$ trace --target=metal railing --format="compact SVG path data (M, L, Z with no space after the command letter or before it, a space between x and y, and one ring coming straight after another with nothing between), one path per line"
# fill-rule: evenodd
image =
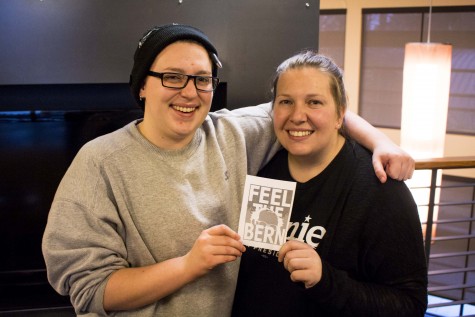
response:
M475 179L468 177L439 176L443 170L456 169L475 169L475 157L448 157L416 161L416 170L431 170L431 176L428 205L419 205L419 208L427 208L427 221L421 220L424 230L425 249L429 270L429 284L428 288L429 298L429 303L426 316L475 316L475 239L475 229L473 225L475 221ZM443 180L438 183L438 178Z

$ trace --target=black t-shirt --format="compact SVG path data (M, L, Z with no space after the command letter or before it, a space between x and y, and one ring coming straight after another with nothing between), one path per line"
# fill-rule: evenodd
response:
M313 246L323 260L322 279L317 285L305 290L303 283L290 281L290 274L277 259L277 252L263 249L248 247L242 258L233 312L235 316L423 316L427 303L427 271L422 240L421 226L414 200L404 183L391 180L384 184L380 184L374 173L369 152L354 142L346 141L344 147L326 169L306 183L297 183L290 228L287 233L288 239L297 239ZM293 181L288 168L286 151L282 150L258 173L262 177Z

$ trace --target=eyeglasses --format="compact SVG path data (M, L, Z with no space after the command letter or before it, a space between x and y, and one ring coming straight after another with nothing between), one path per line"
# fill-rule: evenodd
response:
M219 78L215 77L207 76L203 76L187 75L179 73L169 73L167 72L163 73L151 71L148 71L147 74L154 77L160 78L163 87L171 88L176 89L181 89L185 88L191 78L193 80L195 87L198 91L208 92L213 91L217 88L219 82Z

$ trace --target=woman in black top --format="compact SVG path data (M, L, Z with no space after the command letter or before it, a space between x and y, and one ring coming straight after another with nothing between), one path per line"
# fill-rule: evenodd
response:
M347 99L340 69L327 57L308 51L288 59L279 66L274 83L274 130L284 148L260 171L259 176L297 182L297 188L286 242L279 252L248 247L242 258L233 311L235 316L423 316L427 306L427 269L420 222L415 202L405 184L391 179L382 185L372 171L371 153L356 143L346 138L342 132L344 115L347 105Z

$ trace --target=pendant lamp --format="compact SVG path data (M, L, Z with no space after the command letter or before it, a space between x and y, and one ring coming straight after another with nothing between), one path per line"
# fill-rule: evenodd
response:
M403 87L401 133L401 147L416 159L430 159L444 156L444 148L446 129L450 84L452 45L441 43L430 43L432 5L430 5L429 18L428 38L426 43L407 43L405 47L403 78ZM418 205L420 218L424 223L427 219L431 179L432 175L430 170L416 170L412 179L407 182ZM432 220L437 220L439 198L440 194L438 189L435 194L433 214ZM435 236L436 225L431 228L431 236ZM437 186L441 181L441 173L438 173Z

